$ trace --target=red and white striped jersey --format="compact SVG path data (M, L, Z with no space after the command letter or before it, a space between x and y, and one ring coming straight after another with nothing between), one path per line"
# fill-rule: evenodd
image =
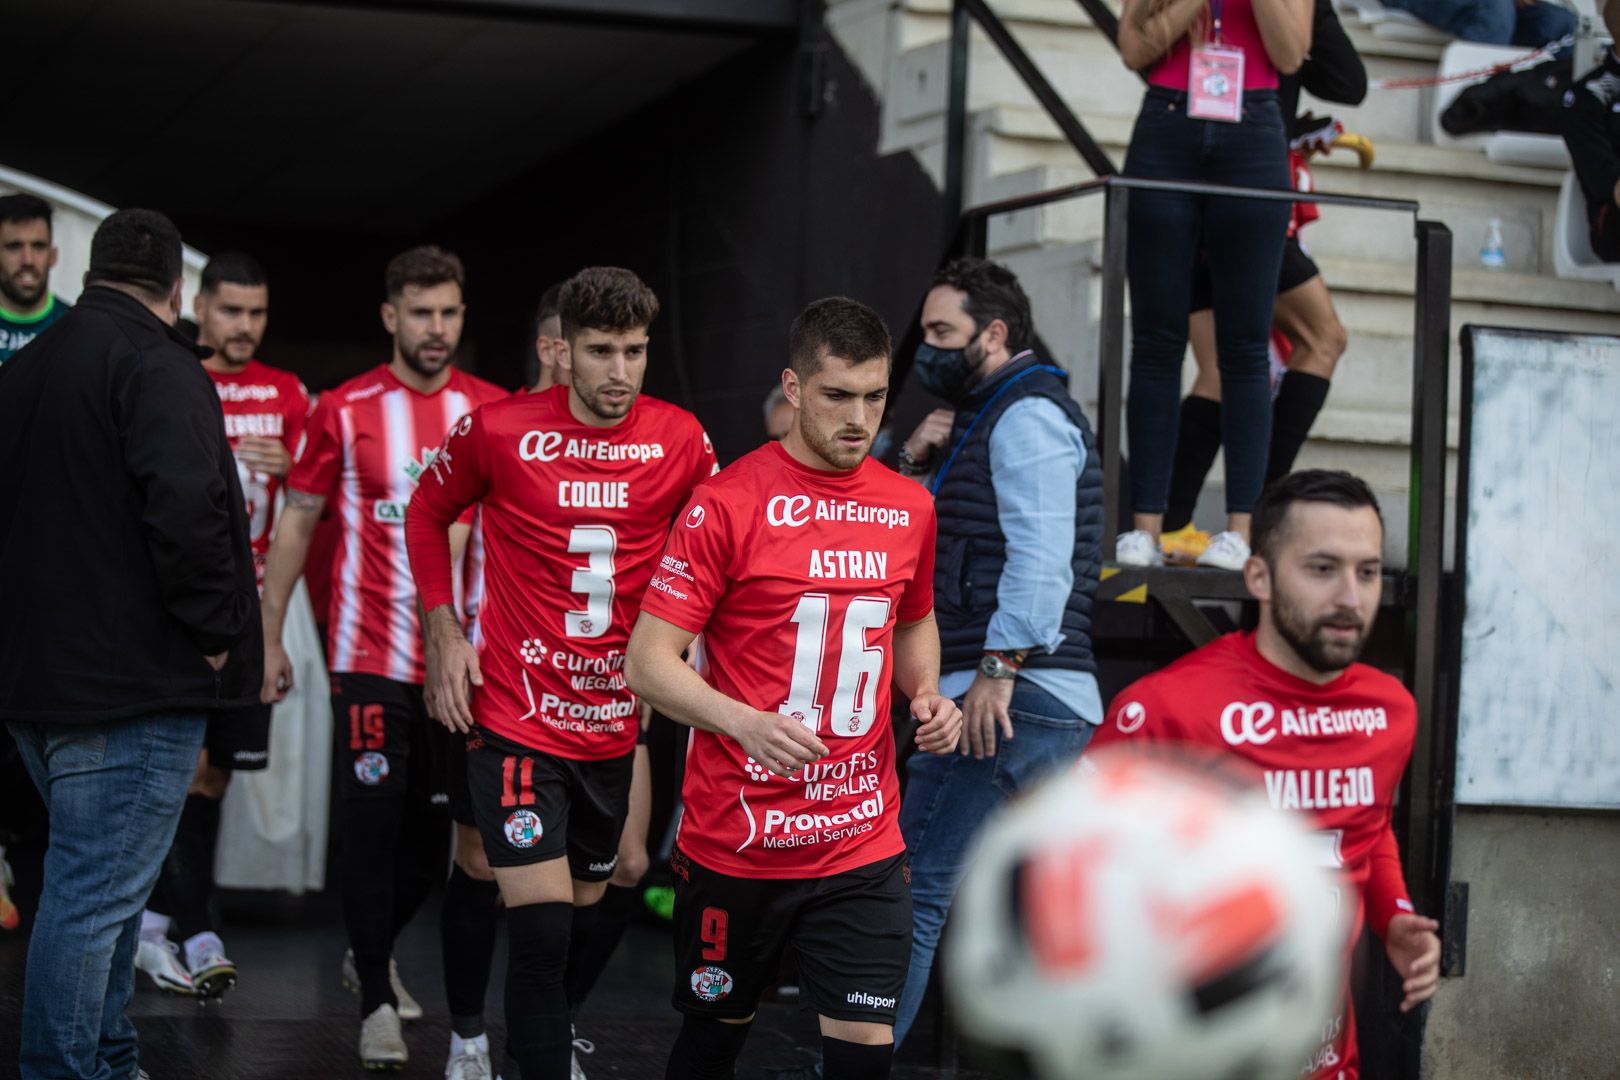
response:
M320 395L296 463L287 483L290 489L330 500L342 527L333 569L327 656L331 671L374 675L421 685L425 675L414 584L409 567L404 534L405 511L413 491L453 424L481 404L507 396L504 390L455 368L443 389L424 395L402 384L385 364Z
M307 390L294 374L251 359L240 372L224 373L206 369L216 386L223 411L226 435L233 452L244 435L282 440L290 453L296 453L311 407ZM273 530L275 501L282 479L243 466L238 460L238 474L244 494L257 582L262 592L265 563Z

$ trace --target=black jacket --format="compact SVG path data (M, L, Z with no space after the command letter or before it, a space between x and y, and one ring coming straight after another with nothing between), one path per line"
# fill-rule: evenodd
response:
M262 633L244 502L216 391L199 361L202 354L135 300L114 289L91 287L69 314L0 367L0 719L73 723L123 719L159 711L197 711L256 702L262 668ZM215 674L203 657L230 650L225 670Z
M1367 74L1363 63L1334 11L1332 0L1315 0L1312 38L1306 60L1297 72L1279 77L1279 105L1292 137L1300 133L1295 129L1301 88L1323 101L1357 106L1364 99L1368 88Z

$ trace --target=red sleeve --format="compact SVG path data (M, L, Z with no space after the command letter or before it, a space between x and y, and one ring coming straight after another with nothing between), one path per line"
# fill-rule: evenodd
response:
M700 486L671 529L660 564L653 575L643 599L642 610L693 633L701 633L720 598L724 595L731 579L736 542L730 513L712 489Z
M289 489L328 499L336 489L343 458L339 412L335 393L328 393L321 396L311 416L300 445L296 452L296 460L286 482Z
M477 523L477 506L470 503L465 510L456 518L455 523L472 527ZM470 413L456 422L446 436L441 450L435 453L442 453L444 449L448 449L451 440L471 416ZM484 451L485 445L481 434L477 444L481 453Z
M1149 743L1177 739L1179 735L1175 722L1158 698L1147 677L1132 684L1118 694L1111 703L1104 721L1093 734L1087 746L1087 751L1111 744L1125 742Z
M406 513L405 532L410 564L424 612L445 604L454 604L453 570L448 532L449 526L465 515L468 519L487 489L487 455L477 410L457 423L411 497Z
M294 378L288 378L285 388L286 396L284 400L283 443L294 456L298 454L301 438L310 419L311 407L308 393L302 382Z
M1381 834L1369 855L1369 866L1364 896L1368 922L1372 930L1382 939L1392 918L1396 915L1414 913L1415 909L1408 895L1398 846L1387 816Z
M901 598L897 618L900 623L915 622L925 617L932 611L934 604L934 592L933 587L937 530L937 521L934 511L930 506L923 528L923 544L919 554L916 569Z
M696 466L691 476L690 485L694 489L719 471L718 460L710 438L699 424L697 431L701 441L701 446Z

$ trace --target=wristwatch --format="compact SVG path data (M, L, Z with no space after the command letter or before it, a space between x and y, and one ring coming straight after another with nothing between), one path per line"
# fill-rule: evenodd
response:
M1023 657L1018 655L999 651L987 651L983 656L978 668L979 672L989 678L996 679L1012 679L1016 677L1021 667Z
M921 475L927 471L927 465L921 462L902 445L897 453L897 463L902 474L910 476Z

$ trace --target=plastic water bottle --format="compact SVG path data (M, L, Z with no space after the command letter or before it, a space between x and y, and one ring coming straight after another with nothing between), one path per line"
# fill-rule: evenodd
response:
M1481 264L1486 270L1501 270L1505 268L1505 252L1500 218L1492 218L1488 225L1480 254Z

